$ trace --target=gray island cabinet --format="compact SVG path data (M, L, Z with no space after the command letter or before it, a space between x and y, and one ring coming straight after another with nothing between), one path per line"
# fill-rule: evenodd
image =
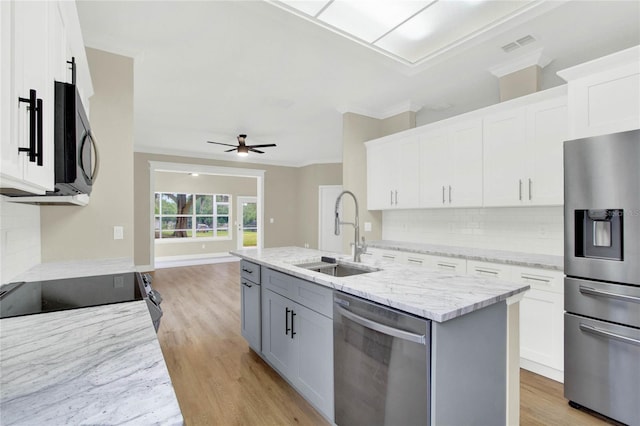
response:
M332 423L334 423L334 363L342 362L334 357L333 295L338 291L429 320L430 338L426 345L429 374L423 380L430 382L424 404L429 407L430 425L493 425L506 424L508 416L508 347L507 299L526 291L528 287L488 278L457 276L410 266L377 261L375 272L347 277L336 277L301 268L295 265L319 260L325 253L313 250L289 247L269 249L233 251L234 255L241 257L242 319L242 332L252 348ZM348 262L346 256L335 255L339 262ZM260 330L260 336L255 337L255 330Z

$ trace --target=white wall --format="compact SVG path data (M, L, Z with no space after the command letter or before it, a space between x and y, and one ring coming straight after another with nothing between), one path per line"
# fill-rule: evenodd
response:
M10 282L14 277L41 262L40 213L40 206L6 202L7 197L0 196L0 283Z
M556 255L563 255L563 207L552 207L492 208L460 209L440 209L384 211L382 216L382 239L400 241L493 249Z

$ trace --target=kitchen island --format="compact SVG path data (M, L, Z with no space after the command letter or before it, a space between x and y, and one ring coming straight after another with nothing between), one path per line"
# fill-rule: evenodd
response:
M0 421L1 425L126 424L156 424L179 425L184 423L164 360L146 302L143 300L0 319ZM133 272L133 265L130 259L113 259L104 261L66 262L39 265L21 276L22 280L40 280L44 278L67 278L109 273Z
M429 399L431 424L500 424L514 418L512 410L517 410L517 400L509 399L509 391L518 377L507 373L510 354L518 335L508 328L508 303L515 302L529 286L485 277L463 276L380 260L370 260L355 265L348 256L294 247L239 250L231 253L242 258L243 312L243 332L250 327L244 323L261 318L261 338L249 340L256 351L330 420L334 422L333 385L333 359L333 329L329 329L333 317L332 291L339 291L431 321L431 339L427 346L430 362L430 394ZM368 269L366 273L342 277L329 275L299 266L319 262L322 256L332 256L342 265ZM294 320L278 313L281 307L286 314L295 310L296 324L314 331L305 336L303 329L287 334ZM300 339L293 357L278 346L296 339ZM244 305L244 300L255 300L257 295L262 304ZM258 315L245 312L252 309L262 309ZM517 365L509 365L509 371L517 370ZM284 337L278 335L285 324Z

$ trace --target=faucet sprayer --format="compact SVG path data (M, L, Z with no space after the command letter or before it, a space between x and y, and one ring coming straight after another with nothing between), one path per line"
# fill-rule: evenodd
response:
M345 190L337 197L335 207L335 227L334 232L336 236L340 235L340 225L346 224L354 226L354 262L361 262L361 254L366 251L366 246L364 242L364 237L362 237L362 244L359 243L360 236L359 235L359 211L357 198L351 191ZM353 198L355 205L355 217L354 222L344 222L340 220L339 213L339 208L341 199L345 194L349 194Z

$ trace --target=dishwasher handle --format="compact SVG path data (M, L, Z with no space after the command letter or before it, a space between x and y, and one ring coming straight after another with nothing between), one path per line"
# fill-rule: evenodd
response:
M336 310L344 317L362 326L387 335L416 343L426 346L426 336L391 327L371 320L358 315L346 309L335 303L333 308Z

